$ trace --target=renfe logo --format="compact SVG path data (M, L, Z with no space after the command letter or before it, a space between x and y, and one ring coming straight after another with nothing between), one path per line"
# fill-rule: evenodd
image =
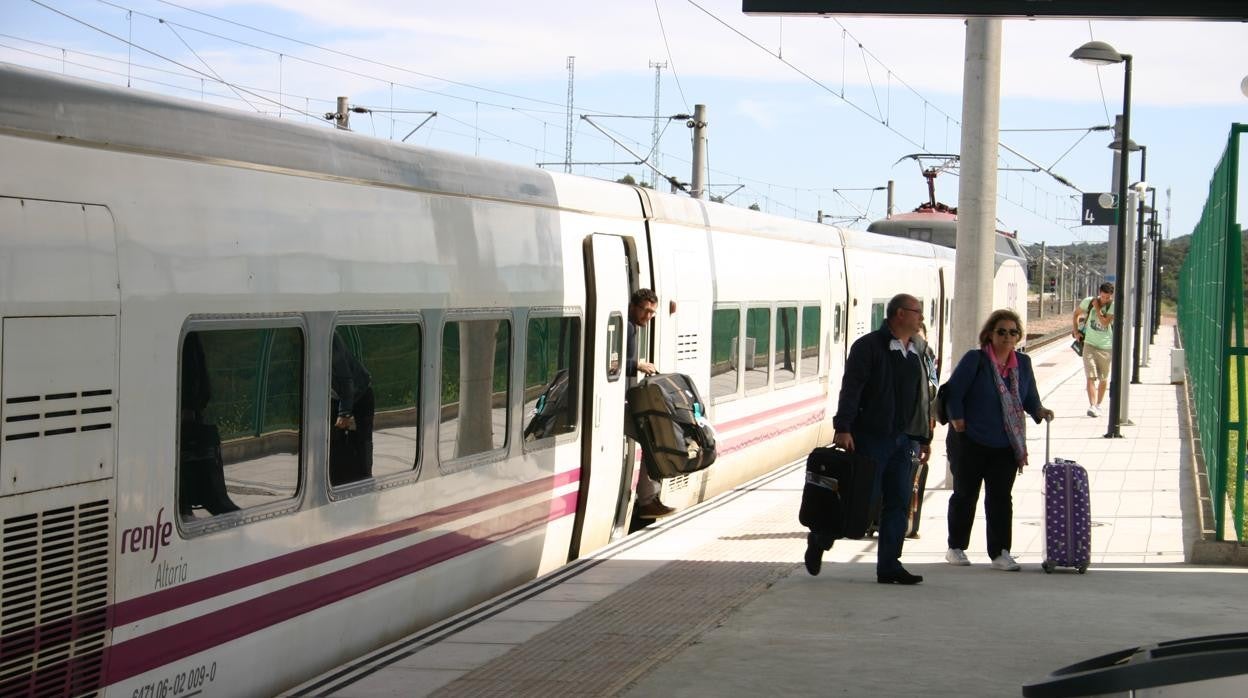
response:
M153 551L151 561L154 562L159 548L168 546L170 541L173 529L172 523L168 521L162 522L164 508L159 509L155 525L137 526L123 530L120 537L120 553L137 552L151 547Z

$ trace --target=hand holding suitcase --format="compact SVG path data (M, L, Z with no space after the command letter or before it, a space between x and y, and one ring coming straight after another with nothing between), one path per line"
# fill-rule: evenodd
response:
M799 512L799 522L828 542L837 538L862 538L867 530L872 487L875 467L872 461L863 454L851 453L837 447L815 448L807 457L806 480Z

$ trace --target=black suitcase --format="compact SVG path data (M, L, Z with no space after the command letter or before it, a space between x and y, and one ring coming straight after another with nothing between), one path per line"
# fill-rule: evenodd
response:
M826 540L841 538L861 538L865 535L870 518L871 494L875 471L874 463L863 454L847 452L837 447L821 447L813 450L807 458L806 477L799 513L799 522Z
M628 411L644 453L644 461L651 478L664 479L704 469L710 466L716 459L716 443L713 429L705 416L705 406L692 380L684 374L673 373L649 376L627 391Z

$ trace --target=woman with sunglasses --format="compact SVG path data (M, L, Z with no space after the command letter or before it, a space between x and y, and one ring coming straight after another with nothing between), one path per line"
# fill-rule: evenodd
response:
M1028 462L1024 414L1030 415L1036 422L1053 419L1053 412L1042 406L1029 357L1015 350L1024 330L1019 316L1011 310L1003 309L992 312L979 333L980 348L969 351L962 358L948 381L946 406L951 428L947 436L947 450L954 478L954 490L949 501L947 562L964 567L970 563L965 553L969 541L981 484L985 491L984 505L987 524L987 550L993 570L1016 571L1021 569L1010 553L1012 526L1012 489L1016 476Z

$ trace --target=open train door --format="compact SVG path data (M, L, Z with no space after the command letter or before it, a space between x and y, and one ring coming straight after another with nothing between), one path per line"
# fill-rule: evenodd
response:
M584 399L582 413L583 429L580 487L570 557L574 558L607 544L611 538L621 491L625 491L624 453L625 443L623 432L625 393L627 382L625 375L627 315L630 290L630 265L625 240L619 236L595 234L586 238L584 245L587 290Z

